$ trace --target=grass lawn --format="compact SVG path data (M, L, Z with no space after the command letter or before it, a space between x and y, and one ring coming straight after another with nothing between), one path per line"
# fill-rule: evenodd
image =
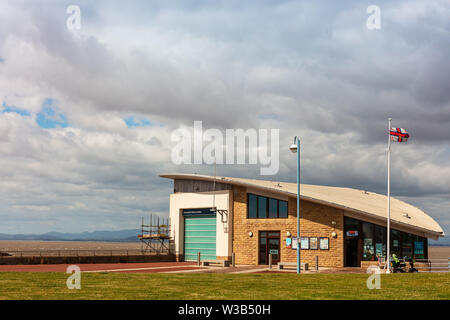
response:
M94 273L81 274L81 290L69 290L66 286L66 280L69 275L64 273L25 273L5 272L0 274L0 299L162 299L167 300L190 299L231 299L235 300L248 299L390 299L450 299L450 273L439 273L399 274L381 275L381 289L368 290L366 286L367 274L305 274L299 276L295 274L194 274L190 273L168 274Z

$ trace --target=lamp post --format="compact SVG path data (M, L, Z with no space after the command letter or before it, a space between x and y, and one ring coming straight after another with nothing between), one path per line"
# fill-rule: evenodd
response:
M295 135L294 142L290 147L291 152L296 153L297 153L297 243L297 274L300 274L300 244L301 246L300 239L300 142L299 138Z

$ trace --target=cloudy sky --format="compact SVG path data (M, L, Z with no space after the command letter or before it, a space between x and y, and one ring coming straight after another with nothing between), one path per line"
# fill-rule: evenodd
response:
M214 1L185 0L181 1L5 1L0 2L0 227L0 233L40 233L49 231L72 232L136 228L142 215L151 213L167 216L171 182L157 176L163 172L213 173L213 166L174 165L171 160L171 132L180 127L192 128L194 120L201 120L205 129L280 129L280 170L276 176L260 176L260 165L218 165L218 174L295 182L295 158L287 149L297 134L302 140L302 179L304 183L351 187L386 193L387 117L393 117L393 126L406 128L412 136L407 144L394 144L392 155L392 194L421 208L438 221L446 233L450 233L450 19L450 1L236 1L232 0ZM366 25L368 5L377 5L381 10L381 30L369 30ZM67 28L67 6L77 4L81 10L80 29Z

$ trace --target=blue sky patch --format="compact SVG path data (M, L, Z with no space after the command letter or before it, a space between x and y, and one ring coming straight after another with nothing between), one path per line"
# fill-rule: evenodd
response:
M59 127L64 128L68 126L68 122L65 114L60 111L54 104L54 99L46 99L43 104L41 111L36 115L36 121L38 125L42 128L54 128Z
M279 120L279 116L276 114L271 113L267 113L265 114L259 114L257 115L258 119L263 120Z
M132 116L130 116L124 119L124 120L128 128L134 127L138 127L151 126L152 124L149 120L141 118L139 118Z
M2 105L3 107L2 113L16 113L23 116L30 116L30 112L24 109L17 108L13 106L7 106L5 102L4 101Z
M5 60L4 59L0 57L0 63L3 63Z

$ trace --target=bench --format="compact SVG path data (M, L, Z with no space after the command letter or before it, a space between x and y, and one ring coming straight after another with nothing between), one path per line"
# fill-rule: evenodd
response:
M230 261L226 260L205 260L201 262L202 266L214 266L229 267L230 263Z
M286 267L297 267L297 263L295 262L279 262L278 265L278 270L281 270L285 268ZM301 270L305 270L305 271L309 269L309 264L307 263L301 263Z

